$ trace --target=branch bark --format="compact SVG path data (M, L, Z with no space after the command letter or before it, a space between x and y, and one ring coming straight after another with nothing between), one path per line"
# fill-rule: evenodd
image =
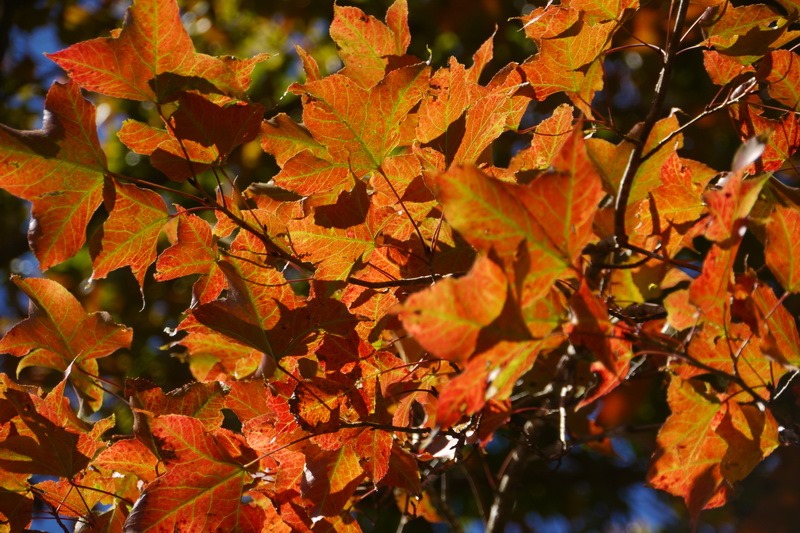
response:
M682 31L685 24L689 0L677 0L677 7L674 25L663 54L662 68L655 89L653 102L643 123L640 131L639 142L635 143L619 185L615 206L615 235L618 246L625 247L628 243L628 237L625 225L625 217L628 202L635 175L643 161L643 152L645 143L661 114L674 64L674 60L682 37Z

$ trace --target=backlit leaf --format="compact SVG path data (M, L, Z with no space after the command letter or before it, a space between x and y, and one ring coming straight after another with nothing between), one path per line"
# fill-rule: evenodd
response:
M61 382L44 399L24 391L10 383L6 375L2 375L0 383L0 410L7 416L13 414L14 418L3 423L10 423L13 429L0 442L0 465L4 471L20 473L29 475L34 474L71 478L86 468L97 452L105 446L100 438L101 434L113 425L113 418L104 419L93 426L80 420L70 408L68 399L64 396L65 382ZM59 414L69 412L68 420L61 420Z
M105 206L110 216L94 239L91 246L93 261L93 279L103 279L112 271L129 265L141 289L144 284L144 279L147 268L155 261L157 253L157 238L168 219L167 207L158 193L132 185L115 182L104 190Z
M249 75L255 63L265 60L267 56L259 55L251 61L226 60L196 53L191 39L183 26L177 4L174 0L136 0L128 11L122 29L113 32L111 37L98 38L78 43L48 57L64 68L72 79L86 89L115 97L136 100L169 100L176 87L169 87L169 77L158 76L168 73L183 77L206 78L205 85L199 85L206 92L215 92L242 97L250 82ZM199 88L190 84L187 88Z
M301 487L304 499L309 503L309 513L312 520L327 516L335 516L341 513L345 505L352 496L358 486L365 476L364 470L360 465L359 456L354 449L349 446L343 446L336 450L329 451L320 449L314 446L310 448L306 454L307 458Z
M387 56L402 56L409 43L407 20L407 6L405 0L397 0L387 14L388 26L356 7L334 5L334 16L330 29L331 37L339 46L338 54L346 66L341 72L366 88L372 87L383 78L385 69L388 62Z
M73 256L84 244L87 224L102 200L102 196L106 159L100 147L96 131L94 106L82 97L76 83L65 84L53 83L45 101L45 119L41 130L24 132L0 126L0 187L12 194L33 203L29 239L32 249L44 270Z
M404 302L399 314L405 329L427 350L439 357L457 362L465 361L474 350L477 338L482 328L488 325L500 314L505 302L507 290L507 282L501 269L485 256L479 256L469 273L461 279L447 279L439 282L427 290L415 293Z
M765 259L771 271L781 284L783 288L790 292L796 292L800 287L800 243L796 237L800 232L800 214L796 209L776 205L771 215L766 227Z
M356 262L368 262L371 253L377 246L376 241L388 217L395 213L390 208L371 208L364 185L359 185L352 193L342 192L336 204L316 207L312 213L303 219L290 221L287 225L293 248L301 259L316 264L315 278L333 280L347 278Z
M429 142L443 134L451 124L463 114L470 102L469 86L465 67L457 62L455 58L451 58L448 66L438 69L431 78L426 92L421 103L417 128L417 136L420 142L425 143Z
M23 279L14 277L13 281L32 300L29 317L12 328L0 341L0 352L24 358L19 363L20 369L29 366L45 366L64 373L70 366L78 366L69 375L71 381L88 400L90 406L94 411L101 405L102 391L93 379L98 374L96 359L106 356L121 348L129 347L132 339L132 330L114 323L106 312L87 314L76 299L63 287L55 281L43 279Z
M241 502L245 487L252 479L244 465L255 459L255 455L246 445L243 438L223 429L208 431L204 429L200 421L185 415L164 415L151 420L150 425L166 467L166 473L147 485L142 495L135 504L125 524L126 530L147 531L163 531L199 527L205 530L232 529L250 530L245 528L245 504Z
M776 447L777 425L752 406L735 404L732 400L722 403L695 389L690 382L673 377L669 385L668 402L672 413L658 434L659 450L653 461L647 478L653 486L682 497L695 521L701 510L720 506L725 503L730 492L730 484L743 478L762 459Z
M421 99L428 83L429 69L424 63L399 68L390 72L371 89L366 89L342 74L336 74L320 80L293 87L293 91L306 95L307 100L303 112L304 123L317 141L325 145L333 162L348 164L356 172L376 169L400 142L400 127L404 118Z
M154 276L157 281L165 281L193 274L201 274L200 279L193 285L193 303L203 304L213 301L225 287L225 280L224 275L216 263L218 251L216 242L212 236L212 230L208 223L196 215L188 214L183 214L178 218L177 241L160 254L156 263L156 272Z

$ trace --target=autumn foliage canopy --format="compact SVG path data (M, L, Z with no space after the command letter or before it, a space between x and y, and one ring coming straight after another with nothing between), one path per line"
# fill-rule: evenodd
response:
M12 282L30 298L30 315L2 336L0 352L18 358L17 370L43 366L62 375L52 391L23 385L13 376L0 374L0 531L20 531L29 524L35 499L63 520L76 520L99 531L360 531L363 498L381 493L404 513L436 519L430 480L489 443L515 417L540 417L558 433L548 459L584 445L608 451L608 430L592 416L609 396L644 374L656 376L671 414L659 426L646 483L683 499L691 517L725 504L737 484L779 446L796 443L795 421L772 405L800 364L800 335L785 300L800 289L800 194L779 178L800 143L800 55L789 49L800 7L794 0L736 7L723 0L674 1L665 43L641 44L662 66L650 113L630 131L618 132L593 102L604 86L604 58L616 52L620 30L638 15L638 0L570 0L537 8L515 22L537 50L534 56L491 70L492 36L465 67L454 58L439 68L406 52L411 41L406 0L396 0L382 22L357 8L335 5L330 31L344 67L327 75L308 52L298 47L306 78L287 89L302 100L302 118L271 114L247 97L253 71L268 55L242 59L197 54L173 0L134 0L120 30L49 55L69 79L49 88L42 130L0 129L0 189L31 203L29 245L44 272L88 247L95 280L127 267L140 287L188 276L197 281L168 350L182 356L196 380L171 393L137 377L116 384L101 377L102 359L130 347L136 332L102 312L87 312L76 297L54 279L13 277ZM126 119L116 135L130 151L150 159L151 178L134 178L110 170L98 137L91 93L152 104L161 124ZM727 114L743 146L729 169L681 156L686 128L714 113ZM719 87L717 98L694 116L665 106L674 64L687 47L699 47L710 82ZM242 185L227 167L230 154L255 142L281 167L270 181ZM130 433L120 432L113 416L95 417L112 395L128 402L134 421ZM561 99L550 116L532 127L519 126L530 105L550 98ZM498 489L489 528L503 522L508 495ZM513 136L516 150L505 159L492 152L499 138ZM739 252L747 238L762 255L750 261ZM99 215L105 222L87 238L87 225ZM518 431L536 441L528 424Z

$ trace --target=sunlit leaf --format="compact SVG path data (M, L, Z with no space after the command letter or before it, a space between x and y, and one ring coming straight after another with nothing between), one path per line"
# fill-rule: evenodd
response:
M416 293L404 302L399 314L405 329L425 348L439 357L457 362L465 360L474 350L477 338L482 328L488 325L498 316L504 305L507 291L507 282L501 269L486 257L479 256L469 273L464 277L456 280L448 279L441 281L426 291Z
M84 244L87 224L102 200L106 158L100 147L96 131L94 106L82 97L76 84L71 82L65 85L54 83L45 99L45 118L42 130L26 132L11 129L5 126L0 126L0 187L12 194L33 203L29 239L32 249L44 270L73 256Z
M141 531L156 531L180 529L190 524L195 527L211 530L222 528L244 529L245 507L241 500L245 487L252 478L244 466L255 459L255 455L246 445L241 437L223 429L218 429L211 432L205 430L199 420L183 415L166 415L152 419L150 425L166 467L166 473L147 485L143 493L134 506L125 524L126 529Z
M250 85L249 75L256 63L267 59L267 55L260 55L248 61L221 59L196 53L191 39L183 26L177 4L174 0L137 0L128 11L123 28L112 32L112 36L93 39L76 44L47 56L65 69L73 80L86 89L116 97L137 100L169 99L175 92L175 87L170 87L169 78L158 76L167 73L185 77L194 77L195 80L185 80L189 88L198 88L196 80L205 78L205 83L198 86L206 92L216 92L244 98L244 92Z
M106 312L87 314L76 299L63 287L55 281L43 279L29 279L13 278L14 283L32 300L29 317L12 328L0 341L0 353L7 353L21 358L20 369L30 366L44 366L64 373L71 367L76 367L69 374L70 380L89 401L90 407L95 410L99 409L102 399L102 391L95 382L98 373L96 359L104 357L121 348L129 347L132 339L132 330L114 323Z
M91 244L94 270L93 279L103 279L112 271L129 265L141 288L144 284L144 279L147 268L155 261L157 253L157 239L168 218L167 208L160 195L152 191L114 181L104 191L105 206L110 216Z

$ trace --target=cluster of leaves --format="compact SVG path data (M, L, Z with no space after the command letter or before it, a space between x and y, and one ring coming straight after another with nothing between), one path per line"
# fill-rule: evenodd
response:
M429 481L472 449L481 450L518 410L553 413L559 436L555 457L581 442L607 442L607 429L589 420L589 412L614 391L650 369L664 378L671 415L660 428L648 482L684 499L692 516L727 502L732 486L782 443L779 429L796 425L772 403L800 362L800 334L784 300L799 289L798 194L774 177L800 144L800 56L784 47L800 35L790 28L799 11L794 1L736 7L722 0L693 1L695 22L688 26L690 1L675 1L669 38L660 53L662 69L650 114L627 134L600 134L612 124L590 105L604 85L603 65L615 35L637 12L639 2L574 0L536 9L519 20L537 55L487 74L493 54L491 37L475 54L469 68L452 59L440 69L406 53L410 42L406 0L396 0L382 22L356 8L336 6L330 32L345 67L325 76L311 55L298 46L307 80L289 87L303 102L302 123L282 113L264 121L264 107L247 99L253 69L266 55L241 60L196 53L174 1L136 0L120 30L49 55L71 78L49 89L41 131L0 130L0 187L32 204L29 244L44 270L69 259L85 246L87 226L101 205L108 216L89 244L94 280L126 266L142 288L154 262L156 282L196 275L192 300L169 348L182 354L197 382L167 394L148 382L130 378L119 391L100 377L97 360L130 346L134 332L102 313L88 313L62 285L50 279L12 279L31 300L30 316L0 339L0 352L19 357L18 370L42 366L64 374L60 384L45 394L0 375L0 527L17 532L29 524L34 498L52 506L55 516L110 530L358 530L359 504L367 493L393 494L403 512L435 518ZM94 108L80 90L154 104L162 124L126 120L117 136L167 178L139 179L110 172L98 139ZM678 52L689 45L703 47L704 64L720 95L705 110L683 123L662 109ZM715 112L726 111L746 145L730 172L679 156L686 127ZM256 140L281 168L271 181L242 188L227 170L227 157L239 146ZM108 436L114 417L88 422L110 394L122 395L134 413L133 434ZM529 104L554 96L564 101L530 132L518 130ZM505 131L526 143L505 165L495 165L491 149ZM759 241L767 268L757 270L737 259L744 238ZM500 484L488 527L499 531L509 496ZM171 244L158 252L162 233ZM227 411L238 424L222 424Z

